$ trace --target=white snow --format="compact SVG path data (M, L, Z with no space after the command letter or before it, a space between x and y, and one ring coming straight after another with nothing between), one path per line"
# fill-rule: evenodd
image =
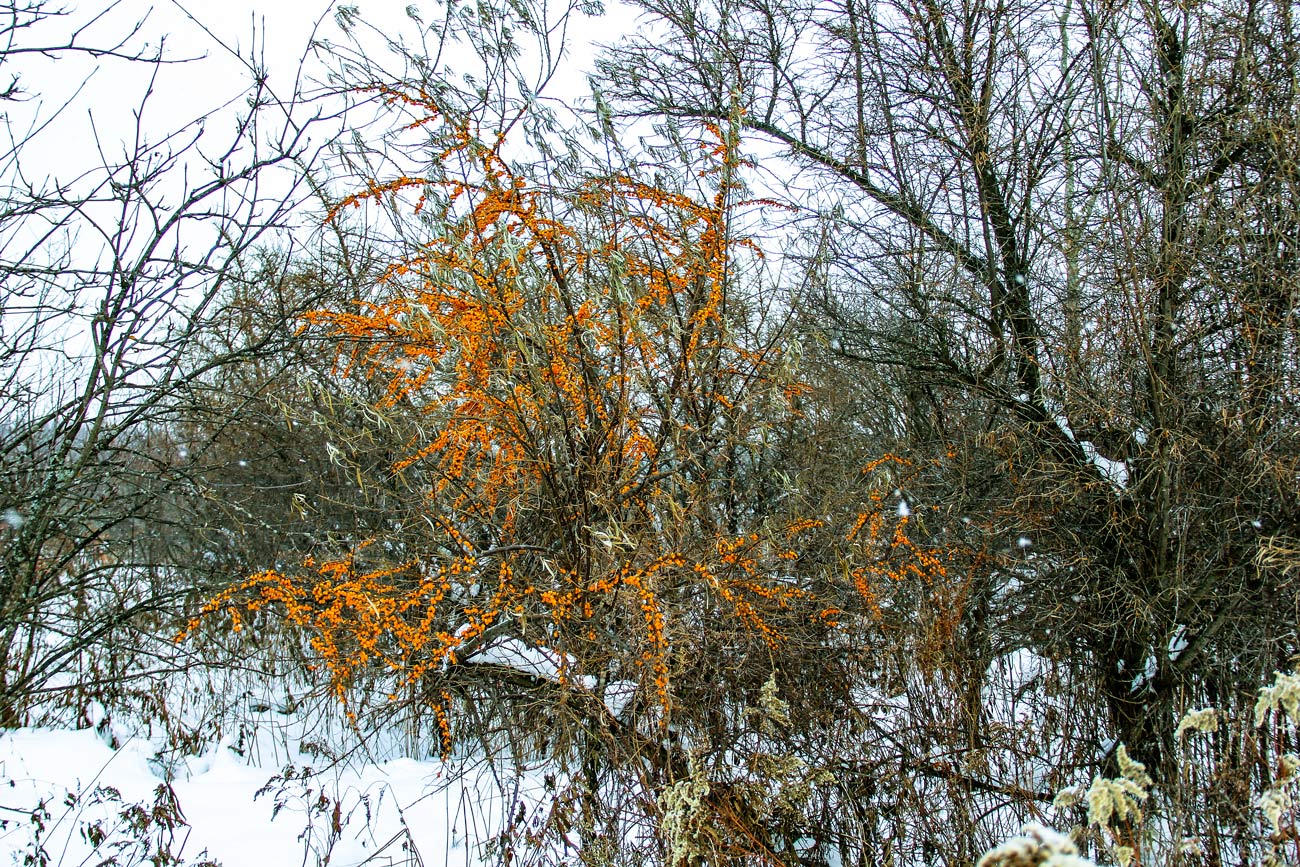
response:
M1186 626L1179 624L1171 635L1168 645L1168 658L1171 662L1177 660L1188 644Z
M1080 443L1087 459L1096 467L1103 477L1109 481L1118 489L1123 489L1128 486L1129 476L1127 465L1120 461L1116 461L1102 456L1091 442L1084 441Z
M1129 470L1125 463L1104 457L1091 441L1078 441L1068 420L1062 413L1054 416L1054 423L1071 442L1076 442L1083 451L1087 460L1097 468L1101 475L1119 490L1126 488L1129 480ZM1133 432L1133 438L1141 445L1145 444L1147 437L1146 432L1139 428Z
M532 646L515 637L504 637L475 652L466 659L467 663L495 664L509 667L521 672L552 681L570 679L590 690L595 688L597 681L591 676L576 677L577 663L573 658L546 648Z
M1058 414L1054 418L1055 423L1070 441L1075 442L1076 438L1067 418L1063 415Z
M1158 670L1158 664L1155 655L1148 655L1145 660L1143 670L1137 674L1132 683L1132 691L1137 692L1149 682L1155 678Z
M1034 821L1023 826L1021 835L1009 839L984 855L978 863L980 867L1001 867L1005 865L1024 865L1033 864L1045 867L1094 867L1093 863L1079 856L1077 847L1067 836Z
M171 851L188 863L211 857L226 867L262 867L269 864L331 863L339 867L408 862L413 847L423 863L478 865L487 861L485 850L510 816L536 813L544 801L544 783L539 775L523 775L506 795L489 767L482 766L463 776L453 776L440 761L395 760L311 773L304 765L291 775L277 775L278 768L259 768L233 750L227 738L203 755L191 758L170 786L186 824L176 828ZM169 784L155 773L155 743L136 738L114 751L92 730L17 729L0 734L0 863L21 863L42 848L56 864L96 863L133 839L120 815L126 806L139 803L149 811ZM85 832L96 821L109 835L96 847ZM42 832L30 818L43 804L49 815Z
M616 718L620 718L622 714L634 697L638 685L636 681L626 680L617 680L606 685L603 698L605 705L611 715Z

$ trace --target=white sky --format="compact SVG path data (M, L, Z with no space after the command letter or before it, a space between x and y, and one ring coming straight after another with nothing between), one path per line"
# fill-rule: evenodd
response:
M32 55L5 59L5 79L17 72L29 97L24 102L0 106L18 132L48 118L69 99L58 120L41 134L39 148L28 148L23 156L30 181L51 174L67 179L98 163L95 138L111 157L121 153L119 142L134 136L134 117L147 93L142 125L155 136L178 128L220 106L234 103L225 116L231 124L252 78L247 67L217 45L186 12L244 57L255 56L270 72L269 83L279 96L290 96L302 63L307 77L319 79L324 72L307 47L312 36L341 41L331 12L336 3L317 0L121 0L81 35L80 43L102 46L128 35L137 21L145 19L140 34L127 44L137 47L164 45L168 57L197 59L162 67L150 87L151 66L65 54L56 60ZM587 95L586 74L594 65L594 41L610 42L634 26L633 14L614 0L606 16L594 20L575 15L569 31L568 56L547 94L569 102ZM386 34L415 33L403 0L352 0L366 22L380 26ZM92 18L109 4L73 0L67 20L52 20L19 36L22 44L57 44L72 24ZM331 134L323 128L313 135L317 142Z
M27 48L65 44L72 29L94 19L76 40L83 46L110 47L129 35L143 18L141 29L124 48L139 50L163 44L168 58L194 60L161 66L62 52L49 57L33 54L0 56L0 88L18 75L24 98L0 103L0 132L19 140L32 135L19 152L21 178L6 155L0 162L4 182L48 189L55 182L84 189L102 177L102 165L120 163L136 131L136 115L151 144L209 114L202 139L187 160L190 186L212 176L200 157L212 157L230 143L237 116L248 111L244 102L252 72L231 53L214 43L213 35L247 58L254 55L268 69L271 88L282 98L291 97L304 57L307 77L319 80L325 72L308 49L312 37L342 41L327 0L122 0L110 6L110 0L48 0L48 9L67 8L67 17L51 18L17 34L16 45ZM593 65L593 40L612 41L632 28L632 16L622 9L600 20L575 17L568 33L570 57L546 94L570 102L587 94L586 73ZM51 324L47 346L63 346L61 353L76 359L88 351L87 323L97 297L113 287L100 286L79 298L82 313ZM71 224L73 257L91 263L101 256L98 231L113 228L115 216L102 205ZM366 22L381 27L384 35L415 34L415 25L405 13L407 3L393 0L352 0ZM339 128L322 124L310 128L314 147L326 144ZM0 305L5 318L0 333L23 329L21 314ZM40 220L26 221L17 230L36 240L44 229ZM259 192L274 197L278 184L288 185L288 174L282 174ZM39 375L49 360L36 353L25 361ZM179 190L180 178L172 174L166 183ZM11 142L0 142L0 157L10 150ZM180 151L189 138L177 141L172 150ZM186 15L186 8L212 35ZM473 57L464 58L467 69L475 66ZM304 118L319 107L303 109Z

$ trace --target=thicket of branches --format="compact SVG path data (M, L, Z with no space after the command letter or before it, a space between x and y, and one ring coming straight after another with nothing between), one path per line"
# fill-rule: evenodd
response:
M76 713L96 696L116 695L140 677L184 664L156 631L191 599L225 585L229 576L202 569L204 554L183 539L199 499L189 449L174 436L193 414L185 396L227 370L289 349L289 332L268 330L235 345L213 342L260 246L272 242L300 199L300 167L310 164L309 141L293 107L258 77L249 84L244 111L207 126L217 109L181 119L160 132L149 125L155 84L174 61L144 38L144 20L118 35L96 15L82 17L40 0L0 5L0 64L9 83L1 104L5 142L0 160L0 383L0 505L0 724L14 727L52 704ZM122 74L138 68L150 72L135 104L114 107L135 122L126 141L90 138L70 166L54 165L47 152L52 140L77 128L76 100L46 105L32 59L71 64L89 58ZM206 449L205 436L191 444L195 457Z
M412 9L406 42L339 6L337 39L314 42L325 69L318 106L342 106L352 129L314 162L295 110L255 76L249 111L212 180L173 193L184 146L144 143L70 186L29 183L17 138L0 172L9 192L0 223L4 400L0 724L23 724L51 693L69 707L126 690L162 637L221 633L322 676L359 732L402 724L443 757L553 766L555 801L543 827L515 827L499 851L507 862L563 851L588 863L971 864L1030 819L1069 825L1098 857L1178 864L1249 863L1295 849L1294 813L1256 801L1290 779L1295 719L1255 716L1256 693L1297 653L1297 246L1300 242L1295 9L1289 2L682 2L640 2L644 28L602 57L588 112L548 102L566 31L581 11L521 3ZM258 176L293 164L319 211L311 234L265 243L297 201L258 198ZM1099 782L1082 802L1056 796L1097 778L1127 791L1135 809L1098 820ZM49 9L9 5L9 63ZM93 49L77 42L39 48L159 64L122 44ZM87 350L56 364L53 341L80 327ZM1179 725L1189 710L1218 707L1213 732ZM207 226L200 245L178 237L190 220ZM69 239L85 226L104 240L93 250Z

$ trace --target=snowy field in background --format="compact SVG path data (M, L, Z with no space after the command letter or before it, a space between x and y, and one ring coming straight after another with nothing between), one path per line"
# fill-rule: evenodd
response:
M537 821L545 783L538 774L500 779L486 764L454 777L440 760L397 759L384 762L355 762L325 771L304 773L314 758L303 754L291 768L260 767L224 742L180 763L170 784L158 762L159 744L136 737L114 751L95 730L18 729L0 735L0 864L98 865L116 854L123 864L143 862L164 847L184 865L212 860L228 867L264 867L268 865L475 865L489 860L500 840L505 815L516 832L521 822Z
M439 741L431 714L380 699L377 707L362 707L374 690L358 690L348 701L374 724L364 733L355 728L330 690L301 670L268 670L235 664L184 665L186 648L163 642L157 654L177 653L175 672L137 681L131 698L112 711L93 701L75 710L55 704L32 709L42 727L0 730L0 866L81 867L220 864L224 867L360 867L475 867L488 863L562 862L577 838L552 836L526 853L512 849L544 826L571 779L558 767L489 761L481 744L443 759L431 754ZM481 660L544 676L558 676L551 659L512 656L509 639L484 649ZM240 659L238 638L216 656Z

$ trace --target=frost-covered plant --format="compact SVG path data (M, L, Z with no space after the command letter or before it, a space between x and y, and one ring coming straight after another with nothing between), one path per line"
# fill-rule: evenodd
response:
M1257 803L1268 821L1275 835L1281 833L1283 814L1290 811L1294 804L1289 784L1294 782L1296 769L1300 767L1300 758L1290 752L1281 757L1280 772L1273 784L1262 794Z
M659 832L666 849L666 864L675 867L706 861L719 864L719 858L761 852L770 854L777 841L766 839L764 828L771 822L788 828L801 827L807 822L806 812L817 788L833 784L836 778L827 770L810 766L796 755L756 752L748 759L747 775L734 768L710 782L696 755L691 757L690 776L664 788L658 798Z
M750 768L759 777L745 788L746 801L756 816L778 815L790 819L799 820L812 797L815 789L835 783L835 775L823 768L811 767L798 756L786 754L772 754L759 752L750 759Z
M692 863L707 852L709 838L712 837L710 816L706 801L710 793L710 786L697 762L692 760L691 776L665 787L658 797L659 829L666 848L666 863L672 867Z
M1176 729L1175 737L1180 738L1186 732L1190 731L1206 733L1217 731L1219 727L1218 711L1212 708L1193 709L1186 713Z
M784 728L790 726L789 709L789 704L780 698L776 681L776 674L775 669L761 688L759 698L759 705L756 711L762 715L764 731L771 733L778 728Z
M1279 757L1276 777L1254 803L1264 815L1270 830L1269 838L1270 849L1264 860L1265 865L1280 865L1290 863L1282 849L1282 844L1287 841L1296 842L1295 795L1300 779L1300 756L1289 752ZM1270 711L1283 716L1293 724L1300 725L1300 675L1277 672L1273 685L1261 689L1255 708L1255 727L1263 726ZM1293 850L1292 856L1299 854Z
M1144 765L1131 757L1123 744L1115 752L1120 775L1113 778L1097 775L1086 790L1080 785L1061 790L1052 804L1059 812L1086 803L1088 825L1095 830L1111 859L1122 867L1140 863L1161 864L1159 851L1144 852L1141 844L1154 818L1143 816L1155 783ZM1264 834L1252 841L1267 844L1261 863L1272 867L1300 862L1295 814L1300 777L1300 755L1285 752L1277 760L1276 775L1251 802L1262 813ZM988 852L979 862L980 867L1075 867L1091 863L1079 856L1072 840L1039 825L1026 825L1023 833ZM1260 689L1254 711L1254 727L1263 728L1272 712L1280 725L1300 725L1300 675L1277 672L1273 684ZM1187 737L1216 732L1227 718L1224 712L1211 707L1188 710L1175 729L1175 740L1181 745L1184 770L1193 766ZM1201 839L1176 835L1168 853L1176 864L1188 858L1205 858ZM1173 803L1173 827L1196 818L1187 806ZM1294 734L1281 740L1293 740Z
M1085 797L1088 804L1088 818L1090 824L1105 828L1110 826L1113 819L1123 822L1141 820L1140 804L1147 799L1152 781L1143 764L1132 759L1123 744L1117 748L1117 759L1121 772L1120 777L1106 778L1099 775L1095 777Z
M1088 822L1100 832L1116 862L1124 867L1133 862L1138 854L1138 839L1134 829L1142 820L1141 804L1146 801L1153 782L1144 765L1130 757L1125 746L1120 744L1116 754L1120 775L1114 778L1096 776L1084 797L1088 806Z
M1096 867L1092 862L1080 856L1076 845L1067 837L1036 822L1024 825L1020 836L1013 837L986 853L978 862L978 867Z
M1276 671L1274 684L1260 690L1258 699L1255 706L1255 727L1262 726L1269 710L1284 712L1292 723L1300 725L1300 674L1287 674Z
M794 858L799 839L807 843L805 830L811 826L810 806L818 802L818 791L836 783L833 773L792 752L783 736L791 724L789 704L780 697L775 671L759 690L754 705L743 710L749 727L744 737L723 755L707 745L689 753L689 775L663 788L657 797L658 831L665 848L665 861L671 867L704 862L717 864L757 857L779 860L778 851Z

